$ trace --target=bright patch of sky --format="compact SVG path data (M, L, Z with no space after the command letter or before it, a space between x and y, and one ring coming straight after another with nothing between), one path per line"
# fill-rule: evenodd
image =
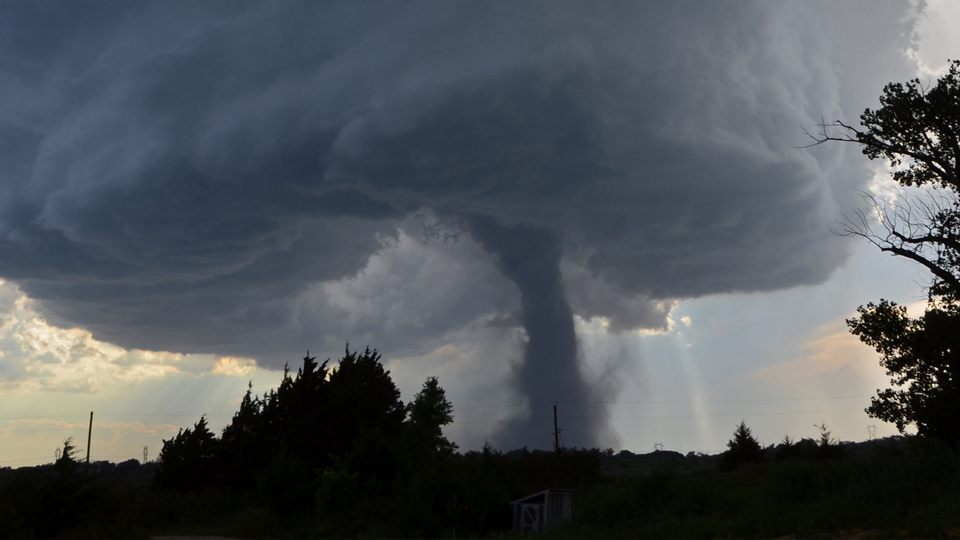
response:
M918 38L916 49L910 52L918 66L918 77L922 80L932 79L945 72L948 59L953 60L960 59L960 34L956 31L958 21L960 21L960 3L952 0L925 0L924 14L918 22L916 30Z
M92 458L119 461L135 458L141 459L144 445L156 456L162 441L207 413L212 426L224 426L237 408L249 381L253 381L255 391L262 392L276 384L280 374L259 369L251 359L125 349L94 339L89 331L77 328L66 329L50 326L32 308L32 302L10 282L2 282L0 286L0 456L0 466L16 467L48 462L66 437L72 437L80 449L85 450L90 410L95 412L91 448L96 448Z
M897 433L895 428L867 417L863 410L878 389L889 385L876 353L848 332L844 320L855 315L856 306L886 298L912 307L915 316L924 299L920 285L926 277L913 264L876 252L865 245L826 284L761 294L717 296L685 301L671 315L691 324L677 325L667 334L644 336L612 336L585 328L581 335L591 359L599 360L598 369L611 361L635 367L616 371L626 379L613 412L622 447L646 451L663 442L666 449L715 453L723 451L735 425L743 418L764 444L775 444L787 433L794 439L817 436L816 426L825 422L837 438L854 441L867 439L867 425L875 425L878 437ZM639 364L621 361L623 356L640 360Z

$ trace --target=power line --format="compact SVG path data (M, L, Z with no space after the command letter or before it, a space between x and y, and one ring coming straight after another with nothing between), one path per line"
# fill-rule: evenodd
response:
M122 417L190 417L199 418L200 416L213 417L233 417L235 414L208 414L204 413L196 414L153 414L121 413L104 413L97 416ZM47 419L52 418L75 417L86 417L86 414L66 414L64 415L50 415L34 416L12 417L0 417L0 420L10 421L15 420Z
M642 405L665 404L699 404L722 403L758 403L853 399L862 399L872 397L872 395L857 395L852 396L797 397L785 398L706 400L639 401L564 401L546 402L514 403L490 405L481 405L462 407L454 407L455 411L500 408L524 408L529 406L559 404L588 404L621 405L638 404ZM97 413L100 417L185 417L198 418L202 416L213 418L233 417L235 414L179 413L174 414L154 413ZM27 416L17 417L0 417L4 421L58 418L69 417L86 417L86 414L62 414L58 415ZM127 429L125 428L110 428L114 429Z
M753 399L713 400L656 401L566 401L521 403L490 405L459 407L455 407L455 411L494 408L521 407L537 405L548 405L552 403L563 404L602 404L609 405L632 404L695 404L718 403L742 403L765 402L794 401L834 400L845 399L862 399L872 397L872 395L858 395L856 396L839 396L780 398Z
M730 417L740 417L795 414L803 414L841 412L863 411L861 409L835 409L831 410L791 411L746 413L692 415L655 415L633 416L614 416L592 417L565 417L564 420L596 421L603 420L630 419L666 419L689 418ZM507 419L482 421L472 421L460 422L454 421L454 424L482 424L512 422L517 419L512 418ZM536 417L527 419L529 421L545 421L549 418Z
M38 416L16 417L0 417L0 420L10 420L33 419L60 418L63 417L85 417L87 414L63 414L59 415L48 415Z
M101 461L113 459L136 459L136 452L139 451L135 448L131 448L127 449L121 449L110 452L103 459L99 459L96 461ZM0 460L0 464L7 463L44 460L49 458L39 457L32 457L30 458L22 458L10 460ZM55 449L60 451L60 448Z
M82 429L82 426L74 426L72 427L44 428L40 429L20 429L0 430L0 434L22 433L45 432L66 431ZM98 429L111 430L141 430L152 431L162 429L166 429L169 424L159 424L161 425L147 426L111 426L97 425Z
M0 431L0 433L8 434L11 433L43 432L60 431L68 431L70 430L81 429L77 427L62 427L60 428L47 428L41 429L19 430L10 430Z
M0 461L0 463L11 463L18 462L31 461L35 461L39 459L45 459L43 458L39 458L33 457L35 458L28 458L13 460L8 460Z
M106 413L98 415L101 416L128 417L197 417L201 416L212 417L233 417L235 414L209 414L205 413L195 414L147 414L125 413Z
M564 420L589 421L631 419L646 419L650 420L665 419L694 418L752 417L759 416L772 416L796 414L811 414L841 412L862 412L863 409L839 409L792 411L764 412L698 415L694 414L676 415L643 415L588 417L565 417ZM83 428L81 426L69 428L57 428L33 430L13 430L0 433L18 433L52 431L64 431ZM113 454L104 457L104 460L126 459L137 459L131 456L136 450L129 450L120 450L123 454ZM517 421L514 418L500 420L453 422L460 425L471 424L487 424ZM20 463L30 461L41 461L46 458L37 457L8 460L0 460L0 464L11 463ZM837 398L785 398L781 400L728 400L732 402L763 401L797 401L803 399L839 399ZM104 429L121 429L125 430L138 429L146 429L143 427L124 426L118 427L100 428ZM527 419L529 421L542 421L547 419L538 417ZM85 415L60 415L64 416L87 416ZM146 447L143 447L142 451L146 452ZM690 402L677 402L681 403L692 403Z
M589 421L628 419L662 419L755 416L841 412L863 411L859 409L841 409L817 410L736 413L710 414L655 415L600 416L586 417L563 417L564 420ZM0 433L31 433L65 431L83 429L79 426L30 429L18 429L0 430ZM119 426L99 425L97 428L111 430L144 430L151 431L168 428L169 424L134 426ZM509 422L516 419L484 420L454 421L455 424L479 424ZM532 421L549 420L549 418L534 417L526 420ZM796 401L800 399L785 398L783 402L789 400ZM730 400L730 402L740 401L745 402L754 400ZM564 402L568 403L598 403L596 402ZM780 401L778 400L755 400L759 401ZM692 402L674 402L678 403L694 403ZM809 398L813 399L827 399L825 398Z

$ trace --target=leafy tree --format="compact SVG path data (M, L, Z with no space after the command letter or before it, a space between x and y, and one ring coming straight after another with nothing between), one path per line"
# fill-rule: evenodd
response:
M886 159L892 167L892 179L902 187L932 187L913 199L901 195L892 210L868 196L873 205L872 212L859 211L854 218L847 220L842 233L867 238L883 251L915 261L935 275L930 294L956 301L960 298L960 170L960 60L951 62L947 73L931 87L926 87L917 79L904 83L889 83L880 98L882 107L876 110L866 109L860 118L863 129L858 129L840 121L821 125L822 135L814 138L814 145L830 141L856 142L870 159ZM877 213L880 229L874 230L869 213ZM829 135L828 129L840 129L840 135Z
M800 448L788 435L785 435L776 449L775 454L775 459L779 462L788 459L798 457Z
M763 461L763 450L757 439L753 437L751 430L746 426L745 421L741 422L734 431L733 438L727 444L728 450L722 456L719 465L722 470L730 470L743 463Z
M71 436L64 440L63 448L54 464L54 468L57 473L57 480L60 482L70 482L75 478L79 464L75 456L77 452Z
M273 450L271 440L276 441L275 430L270 429L263 414L264 402L252 394L252 380L248 385L248 389L241 402L240 407L230 423L224 428L220 440L220 456L224 470L230 473L224 475L225 485L243 491L251 489L257 472L268 460ZM273 431L269 436L266 431Z
M344 357L329 376L327 391L326 414L337 421L328 424L329 453L335 456L342 456L352 449L359 439L362 431L367 431L367 438L383 436L397 441L407 411L400 399L400 392L393 382L389 373L380 362L381 355L368 347L362 354L346 349ZM374 431L381 435L372 435Z
M442 523L449 518L452 510L459 508L456 485L457 477L452 472L455 465L453 458L457 447L442 434L442 427L453 421L453 409L436 377L428 377L421 390L406 407L407 417L403 425L402 441L404 454L404 463L398 480L402 485L396 490L400 497L396 522L402 536L436 537L441 534Z
M54 538L64 529L76 524L81 518L81 491L88 479L78 472L79 464L75 456L77 452L72 438L67 438L64 442L63 449L54 465L55 474L52 478L48 479L40 489L40 504L43 509L37 524L36 533L37 538Z
M208 428L206 420L204 416L190 429L180 430L176 436L168 440L164 440L162 449L158 457L160 467L155 476L154 481L158 487L180 491L197 491L212 486L217 475L219 441Z
M277 391L271 395L264 405L264 430L268 432L275 431L272 436L274 448L281 442L291 454L301 460L307 468L307 473L330 464L330 455L329 440L330 426L341 420L330 415L329 406L329 388L327 362L318 365L315 358L307 354L303 359L303 363L295 378L291 378L285 368L284 377Z
M843 459L845 455L844 447L835 439L831 438L831 433L824 422L820 425L815 426L820 431L820 435L817 441L818 458L822 459Z
M453 405L446 399L445 392L440 386L437 377L429 377L424 383L421 390L407 406L407 418L404 424L405 436L412 451L425 459L435 459L439 457L449 457L456 451L457 445L446 439L442 432L442 427L453 422Z
M960 335L960 305L953 303L941 302L917 319L908 318L905 307L883 299L879 304L871 303L858 309L859 317L847 321L853 334L882 354L880 363L885 368L895 387L878 391L866 412L871 416L895 424L902 434L910 423L916 425L918 435L940 439L956 449L960 444Z
M814 145L829 141L856 142L870 159L887 159L892 169L892 178L901 188L894 204L878 203L876 197L865 196L873 205L872 211L860 211L846 221L842 234L863 237L883 251L917 262L932 273L926 313L918 319L909 319L904 308L886 300L858 308L859 317L847 320L850 331L881 354L881 363L898 389L879 390L866 410L869 415L895 424L902 434L908 425L915 424L920 435L943 440L954 448L960 446L960 423L956 420L960 411L960 367L957 356L960 325L960 153L960 60L949 63L948 72L929 87L916 80L885 85L879 110L866 109L860 118L862 130L839 121L821 125L821 135L814 138Z

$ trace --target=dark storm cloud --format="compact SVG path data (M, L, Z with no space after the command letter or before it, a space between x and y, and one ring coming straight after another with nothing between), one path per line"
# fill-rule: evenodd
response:
M822 281L845 259L845 247L827 228L866 176L841 148L802 150L802 129L820 119L856 115L884 81L904 78L908 3L602 3L102 3L3 3L0 42L0 276L16 281L54 323L84 326L100 338L128 347L252 356L275 366L328 337L332 342L365 335L387 351L422 352L451 330L478 320L521 320L534 350L539 297L503 258L519 249L508 236L498 243L467 226L505 274L495 278L478 245L464 238L451 250L459 262L418 251L415 214L432 213L455 233L469 215L502 231L537 231L538 242L517 239L531 256L549 248L550 256L533 263L549 274L550 297L560 308L551 323L569 342L569 387L589 391L577 368L572 314L609 317L611 330L665 327L672 299L727 292L771 290ZM419 309L419 316L373 308L379 305ZM518 386L533 399L532 391L522 367ZM356 289L358 282L382 292L378 298ZM407 266L418 255L426 272ZM502 297L519 292L521 307Z

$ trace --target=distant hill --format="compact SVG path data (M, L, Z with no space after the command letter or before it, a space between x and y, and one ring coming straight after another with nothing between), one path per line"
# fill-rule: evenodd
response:
M95 461L90 463L90 472L106 480L115 481L129 481L140 486L148 486L151 482L158 465L154 462L142 463L134 458L123 462L115 463L108 461ZM23 478L33 480L39 480L54 476L56 472L53 463L41 465L15 468L5 467L0 467L0 483L11 477ZM86 464L81 462L79 471L85 471Z
M642 454L636 454L628 450L622 450L615 454L611 451L601 453L602 472L607 475L620 476L643 473L648 473L653 470L667 468L682 472L690 472L715 468L722 454L709 455L696 452L691 452L685 455L675 451L663 450ZM881 447L898 448L904 444L905 439L901 436L891 436L878 439L860 442L845 441L840 443L848 456L861 456ZM818 444L814 439L803 439L796 442L801 457L807 454L811 454ZM775 461L776 446L770 445L764 449L764 455L768 461Z

